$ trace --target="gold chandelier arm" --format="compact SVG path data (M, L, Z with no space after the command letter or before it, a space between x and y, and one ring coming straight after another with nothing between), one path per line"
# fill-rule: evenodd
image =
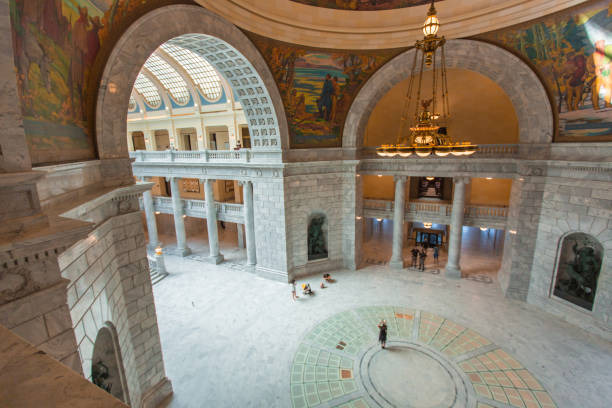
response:
M437 72L436 65L437 53L435 49L434 48L433 55L433 65L432 69L433 73L432 90L432 107L431 114L434 115L436 114L436 104L437 100L436 96L437 90Z
M419 111L418 107L420 102L421 96L422 80L425 61L425 54L424 50L421 50L422 54L421 62L419 72L419 79L417 95L416 100L415 119L415 123L418 119L418 111Z
M407 92L404 98L404 102L400 124L396 141L396 144L401 144L403 134L405 129L406 123L408 116L408 110L410 106L413 88L414 86L414 76L416 67L417 59L418 49L415 48L415 55L413 61L409 83Z
M442 83L443 87L442 91L443 107L443 113L446 118L450 117L449 99L448 90L447 73L446 69L445 48L445 44L442 44L441 50L442 64Z

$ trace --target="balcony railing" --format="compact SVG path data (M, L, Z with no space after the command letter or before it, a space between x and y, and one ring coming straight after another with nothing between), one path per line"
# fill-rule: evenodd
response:
M222 221L242 223L244 222L243 204L228 203L222 202L215 202L215 206L217 211L217 218ZM183 209L185 215L197 218L207 218L206 201L204 200L188 199L182 199ZM158 211L167 214L172 214L173 212L172 197L166 197L154 196L153 199L154 211Z
M176 150L154 151L138 150L129 153L130 158L134 158L136 162L146 162L150 163L157 162L201 163L238 163L261 162L272 162L280 159L280 151L274 151L254 150L246 149L238 150L204 150L190 151Z
M405 203L405 218L413 220L418 220L422 218L422 221L435 220L442 222L449 223L452 210L452 203L410 202ZM508 214L508 208L496 206L468 205L464 207L464 219L470 222L486 221L493 222L496 226L506 221ZM367 217L374 217L378 218L383 217L389 219L393 219L394 202L389 200L384 200L364 199L364 212Z

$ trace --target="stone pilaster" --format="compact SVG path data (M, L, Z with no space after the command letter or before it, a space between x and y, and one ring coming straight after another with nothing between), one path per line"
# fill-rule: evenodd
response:
M150 249L154 249L161 245L158 238L157 223L154 208L151 190L146 190L148 191L143 192L143 205L146 219L148 236L149 240L148 246ZM145 182L144 178L141 178L141 182Z
M206 206L207 228L208 233L209 249L210 252L209 259L212 263L217 264L221 263L224 259L219 250L219 245L217 219L217 211L214 199L214 195L212 185L213 180L207 178L204 182Z
M252 181L246 181L243 183L244 195L244 208L246 237L247 257L247 266L255 266L257 262L256 253L255 235L254 218L253 193L253 185Z
M394 208L393 231L392 256L388 266L400 269L404 267L402 253L404 238L404 230L403 226L405 209L405 188L406 176L394 176L395 185Z
M186 242L186 235L183 215L183 204L180 195L180 191L178 183L179 178L173 177L170 178L172 199L174 220L175 224L175 230L177 242L177 249L182 256L190 255L191 251Z
M454 182L453 202L452 206L450 232L448 251L448 259L445 271L445 276L452 278L461 278L460 261L461 243L465 201L465 194L466 186L470 181L468 177L455 177Z

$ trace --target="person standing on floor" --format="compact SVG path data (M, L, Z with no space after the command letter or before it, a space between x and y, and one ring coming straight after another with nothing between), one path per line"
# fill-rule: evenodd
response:
M291 281L292 289L292 298L295 302L295 300L300 297L296 295L296 285L295 280L293 280Z
M438 246L434 246L433 251L433 255L434 261L436 265L439 265L438 256L439 258L439 250Z
M424 249L423 247L419 253L419 270L424 271L425 267L425 260L427 256L427 254L425 248Z
M377 326L379 329L379 341L383 350L386 346L387 334L387 327L386 320L383 319Z
M417 268L417 260L419 252L417 248L416 247L411 250L412 260L411 267Z

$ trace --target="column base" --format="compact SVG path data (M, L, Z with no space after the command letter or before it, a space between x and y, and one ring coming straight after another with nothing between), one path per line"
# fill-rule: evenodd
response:
M171 382L166 376L163 379L144 393L141 398L141 408L154 408L159 406L161 402L173 394L173 391Z
M459 267L454 266L450 265L446 265L445 270L444 268L445 276L445 277L455 279L460 279L461 277L461 271Z
M224 261L224 256L221 254L218 255L214 256L210 256L206 258L207 261L211 263L217 265Z
M391 260L388 265L389 265L390 268L397 269L404 269L404 261L402 260Z
M162 242L158 242L156 243L148 243L146 247L148 249L146 250L155 251L156 248L161 247L163 246Z
M177 248L177 253L184 257L190 255L192 252L190 248L188 247L184 247L186 248Z

